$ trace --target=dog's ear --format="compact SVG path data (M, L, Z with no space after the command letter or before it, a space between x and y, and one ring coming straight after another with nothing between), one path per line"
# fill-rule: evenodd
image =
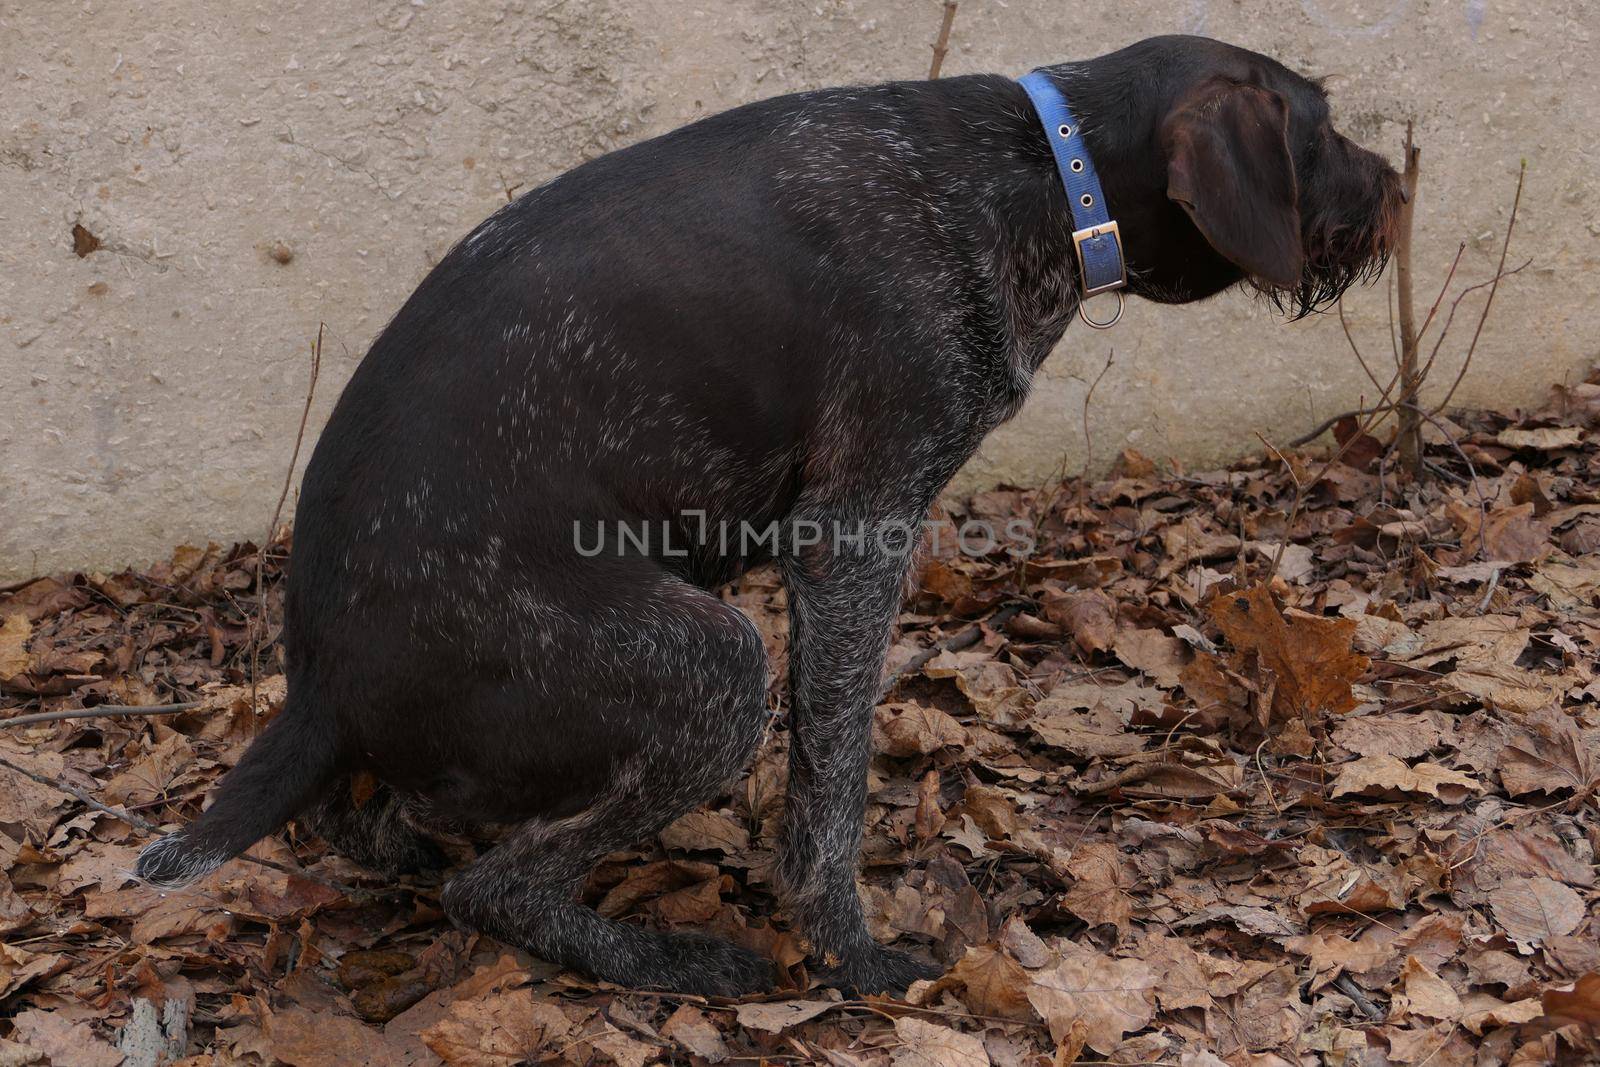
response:
M1296 177L1288 142L1288 106L1280 95L1255 86L1215 81L1177 106L1163 125L1161 135L1168 168L1168 198L1182 205L1210 244L1222 255L1252 275L1278 287L1290 288L1300 281L1303 265Z

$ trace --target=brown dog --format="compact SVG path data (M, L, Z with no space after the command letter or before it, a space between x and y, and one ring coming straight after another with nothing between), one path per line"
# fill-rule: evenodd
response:
M869 992L902 987L928 967L868 936L855 883L873 710L916 526L936 496L990 430L1015 412L1080 303L1072 217L1044 127L1018 83L998 75L804 93L749 105L585 164L505 207L456 246L408 300L352 377L311 460L300 501L287 612L289 702L193 824L147 848L138 873L161 887L192 881L301 812L354 859L385 870L429 861L423 815L521 826L448 884L443 903L454 920L595 976L624 984L730 995L770 984L769 963L726 942L608 922L574 899L592 863L706 801L743 768L765 727L767 665L761 639L740 613L707 591L759 558L778 557L791 605L791 770L780 872L788 904L830 981ZM1394 170L1335 131L1322 89L1265 57L1202 38L1171 36L1045 71L1074 109L1125 246L1130 293L1163 302L1197 301L1244 281L1304 315L1382 267L1401 191ZM346 780L361 771L384 782L379 794L356 806Z

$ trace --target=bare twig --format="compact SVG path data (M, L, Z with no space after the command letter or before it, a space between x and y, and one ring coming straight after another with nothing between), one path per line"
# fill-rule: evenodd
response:
M1357 440L1366 435L1387 412L1394 410L1399 402L1390 402L1389 395L1399 378L1398 371L1371 410L1362 408L1370 411L1368 421L1357 429L1325 463L1309 481L1302 481L1287 458L1260 433L1255 434L1284 466L1295 488L1295 492L1284 532L1264 581L1269 583L1277 572L1302 506L1306 492L1317 485L1335 465L1341 461Z
M92 708L28 714L0 721L0 728L15 727L37 723L97 717L113 718L168 715L181 713L200 706L199 700L162 705L140 706L101 705Z
M1443 424L1439 422L1434 413L1422 411L1419 406L1411 404L1420 417L1432 425L1444 438L1468 469L1470 480L1478 498L1480 519L1477 558L1487 558L1486 532L1489 503L1474 465L1454 437Z
M949 37L958 5L956 0L945 0L943 6L942 23L936 42L932 47L933 54L928 79L937 79L940 75L942 64L948 52Z
M258 662L261 643L265 636L268 599L263 577L265 552L276 536L284 506L290 491L305 433L320 372L325 323L319 323L317 334L311 349L311 365L308 386L291 457L281 490L264 540L256 556L255 583L259 602L257 611L251 622L250 646L251 650L249 670L252 707L258 707Z
M1504 269L1510 242L1515 226L1526 174L1527 165L1525 158L1521 163L1516 189L1496 273L1473 336L1455 380L1443 399L1431 411L1435 415L1447 406L1467 372L1497 291L1499 282L1505 275Z
M1464 252L1466 241L1458 243L1458 249L1445 278L1440 290L1418 330L1418 339L1425 335L1439 308L1443 299L1446 294L1458 268Z
M1090 410L1093 396L1097 388L1114 363L1115 354L1113 349L1108 350L1107 360L1087 390L1083 402L1083 431L1085 442L1085 459L1080 473L1079 488L1079 503L1080 509L1085 506L1088 477L1092 469L1093 451L1093 440L1090 419Z
M1336 304L1337 315L1344 335L1351 350L1364 372L1375 388L1382 392L1385 388L1378 380L1364 358L1351 332L1348 321L1343 310L1343 299ZM1400 365L1397 359L1397 367Z
M1024 604L1010 604L1001 608L989 618L966 628L946 641L923 650L913 656L887 676L883 687L885 692L902 677L915 671L941 653L947 651L959 651L977 644L983 634L984 621L993 629L1003 626L1023 610Z
M1360 1011L1369 1019L1375 1021L1381 1021L1386 1017L1386 1013L1372 1002L1348 974L1342 974L1333 982L1334 986L1352 1000Z
M1449 334L1455 314L1466 297L1477 291L1494 286L1502 279L1519 273L1532 264L1530 257L1514 268L1496 273L1493 277L1484 281L1467 287L1460 291L1451 302L1451 307L1442 326L1440 335L1430 352L1428 361L1421 371L1421 377L1425 380L1429 377L1442 347ZM1458 373L1457 384L1461 378ZM1435 414L1440 409L1434 408Z
M1081 467L1078 491L1078 503L1080 510L1087 506L1086 488L1093 457L1093 439L1089 418L1092 399L1099 384L1114 364L1115 352L1111 348L1105 363L1086 391L1082 407L1083 417L1083 432L1085 443L1085 457ZM1066 460L1065 454L1056 472L1051 478L1053 485L1049 496L1044 499L1044 505L1031 508L1032 524L1036 530L1049 515L1064 487ZM1044 490L1042 485L1036 494L1035 501Z
M1413 123L1407 122L1403 184L1406 194L1400 208L1395 253L1399 324L1401 400L1408 400L1420 386L1418 352L1418 332L1415 318L1412 271L1413 224L1419 176L1420 148L1413 143ZM1397 443L1402 469L1419 483L1424 473L1422 466L1421 420L1415 410L1403 406L1399 413Z

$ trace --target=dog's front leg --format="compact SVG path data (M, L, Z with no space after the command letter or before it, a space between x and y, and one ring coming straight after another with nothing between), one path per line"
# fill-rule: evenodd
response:
M860 527L830 520L817 522L823 540L783 558L790 613L791 750L784 835L777 870L791 913L809 940L825 982L863 992L898 991L915 979L938 973L912 956L880 946L867 932L856 882L857 860L862 835L873 711L879 695L884 659L898 610L903 581L915 541L914 522L851 539Z

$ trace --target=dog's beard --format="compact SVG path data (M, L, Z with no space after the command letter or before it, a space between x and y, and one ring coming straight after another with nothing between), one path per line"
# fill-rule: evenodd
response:
M1351 286L1370 283L1382 274L1396 239L1400 203L1397 188L1387 189L1370 212L1354 219L1329 212L1312 215L1303 231L1306 251L1305 267L1299 282L1291 287L1274 286L1252 278L1248 283L1293 322L1335 305Z

